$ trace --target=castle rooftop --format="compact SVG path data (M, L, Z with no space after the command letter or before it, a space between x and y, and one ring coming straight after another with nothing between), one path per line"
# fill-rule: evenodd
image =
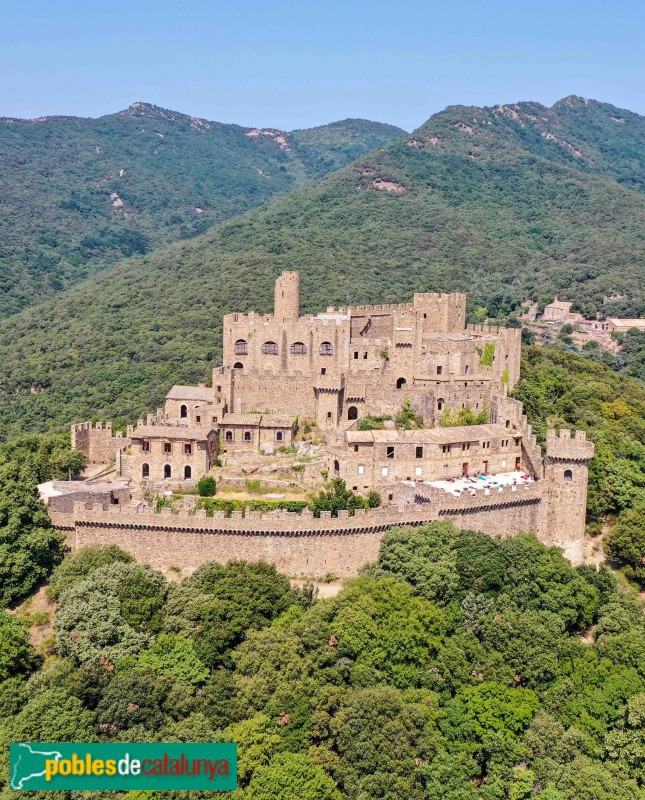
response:
M204 401L208 402L212 400L213 394L212 388L199 386L174 385L166 395L166 399L175 400L187 400Z
M188 440L201 440L205 439L212 433L216 432L214 428L185 425L163 425L155 424L149 425L137 426L131 434L131 438L158 438Z
M346 431L346 439L348 443L353 444L375 442L423 442L439 444L446 444L478 441L484 439L492 439L519 435L516 431L497 424L485 424L480 425L441 427L424 429L394 430Z

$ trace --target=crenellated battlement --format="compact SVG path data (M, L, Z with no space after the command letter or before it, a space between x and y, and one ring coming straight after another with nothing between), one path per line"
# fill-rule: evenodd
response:
M109 463L115 456L117 450L126 446L129 442L128 436L124 436L121 431L113 432L112 422L87 422L77 423L71 426L71 447L85 454L89 463Z
M552 459L578 461L588 461L593 457L595 449L594 443L588 440L584 431L576 430L572 437L570 429L561 429L559 430L551 430L547 432L547 458Z
M544 485L539 482L518 486L509 486L478 491L473 497L469 493L456 497L438 488L426 485L402 487L400 504L372 509L360 509L350 516L349 511L340 511L337 517L332 517L330 512L321 512L320 517L315 517L308 508L299 513L280 509L269 511L235 511L228 517L224 511L215 511L210 515L203 509L196 509L197 497L185 496L181 505L173 509L166 507L159 509L143 503L137 505L110 505L99 503L73 503L73 525L82 527L93 524L122 527L127 526L171 530L176 532L196 530L215 532L232 532L259 536L276 534L300 536L342 534L354 532L384 530L403 525L420 525L436 519L444 513L461 509L468 510L510 507L519 502L538 502L544 494Z

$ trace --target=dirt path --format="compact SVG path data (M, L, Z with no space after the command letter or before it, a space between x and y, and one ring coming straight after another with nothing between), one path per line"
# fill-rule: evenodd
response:
M37 650L47 649L47 640L53 637L55 616L57 604L49 601L46 594L47 585L42 585L34 594L22 603L14 608L7 610L28 627L30 644Z

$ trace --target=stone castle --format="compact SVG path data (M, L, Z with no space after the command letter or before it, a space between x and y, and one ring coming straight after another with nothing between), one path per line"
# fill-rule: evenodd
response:
M87 454L89 462L104 463L115 458L117 475L128 482L135 497L145 490L189 486L211 470L217 459L234 459L245 453L273 455L278 448L290 447L303 420L316 425L325 439L324 476L342 477L354 492L378 490L386 506L356 517L312 519L311 515L278 513L206 517L192 507L169 517L142 506L124 505L121 497L90 510L81 502L60 511L56 524L74 535L76 543L114 540L150 561L144 536L169 536L166 551L175 544L195 553L184 565L189 569L205 558L264 557L293 574L353 574L370 555L381 532L398 524L419 524L433 519L450 518L459 526L504 535L534 530L544 542L560 545L574 562L582 560L588 471L594 448L582 432L550 432L544 457L518 402L507 396L520 377L520 330L466 325L466 297L462 294L414 294L413 303L333 308L316 315L300 316L300 275L286 271L276 281L274 314L236 313L223 317L223 365L213 370L212 386L172 386L163 408L127 428L127 435L114 435L110 425L73 424L72 445ZM301 559L294 538L312 537ZM482 424L450 425L461 413ZM414 425L401 424L403 408L413 411ZM349 545L357 535L364 545ZM49 513L59 514L53 501Z

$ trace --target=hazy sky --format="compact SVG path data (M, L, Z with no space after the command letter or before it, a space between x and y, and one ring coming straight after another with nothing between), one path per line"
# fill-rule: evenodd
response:
M528 99L550 104L570 93L600 99L645 114L645 0L387 0L304 1L276 0L125 0L0 0L0 116L35 117L56 114L96 116L117 111L139 100L213 120L288 129L315 125L348 117L362 117L396 124L411 130L448 104L490 105Z

